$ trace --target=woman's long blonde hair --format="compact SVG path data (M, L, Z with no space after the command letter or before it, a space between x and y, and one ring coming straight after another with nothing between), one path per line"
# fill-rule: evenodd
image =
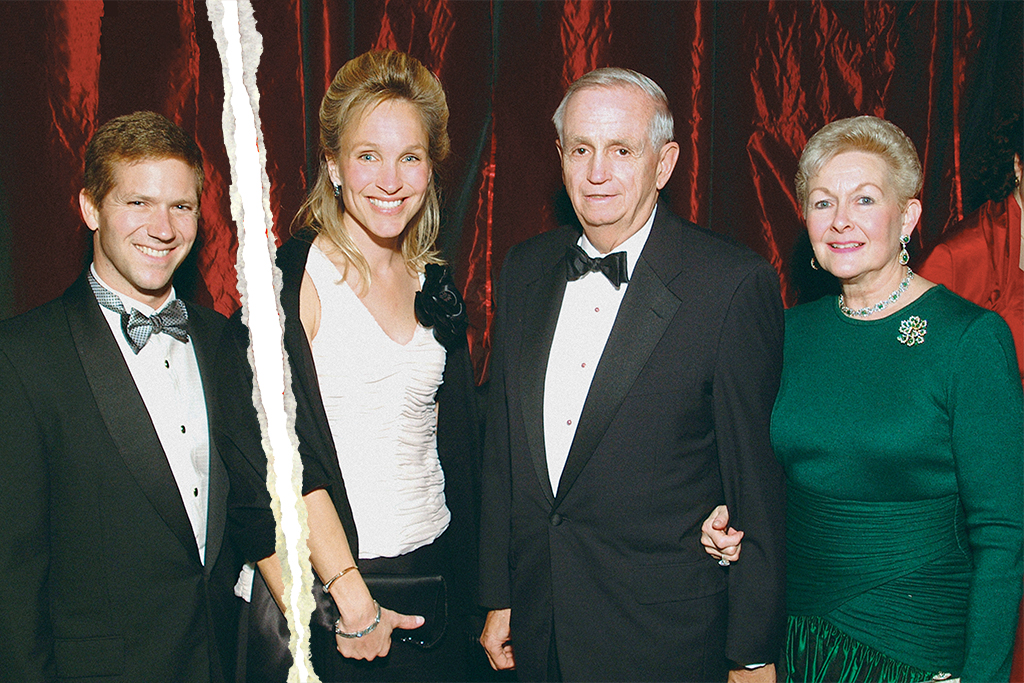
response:
M449 155L450 143L447 131L449 112L444 91L438 79L415 58L394 50L369 51L349 61L338 71L322 101L320 109L320 165L317 179L293 221L293 228L309 227L330 241L358 271L363 288L368 287L371 279L369 265L341 222L345 207L335 195L327 164L328 159L336 159L340 151L341 139L348 125L355 124L368 109L386 101L400 99L413 105L421 117L428 140L428 154L432 169L423 207L412 220L400 237L402 253L408 268L421 273L427 263L441 263L435 244L440 226L440 205L436 185L437 167Z

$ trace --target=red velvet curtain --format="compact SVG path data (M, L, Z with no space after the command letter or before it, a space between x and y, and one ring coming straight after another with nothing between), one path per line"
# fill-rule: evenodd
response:
M573 216L561 185L550 117L568 83L593 67L626 66L648 74L666 90L675 115L681 158L664 194L678 214L742 241L768 259L780 272L787 303L794 303L807 275L799 249L803 232L791 186L799 153L808 136L827 121L864 112L883 116L900 125L917 144L926 172L921 234L927 247L968 210L964 168L993 116L1022 100L1022 5L1018 2L833 2L821 0L790 2L542 2L423 0L255 0L253 9L265 45L258 76L272 210L280 239L290 235L290 223L317 166L317 107L332 74L350 57L376 46L411 52L439 75L449 95L453 155L442 171L445 206L444 252L455 265L470 306L472 341L478 372L484 374L495 280L508 247ZM239 305L234 285L234 229L229 212L229 173L221 135L222 89L220 64L204 4L196 2L55 1L0 3L0 317L8 317L59 295L80 270L86 234L76 207L85 144L101 121L142 108L161 111L195 134L206 158L208 182L202 205L202 243L195 253L196 297L227 314Z
M617 65L642 71L665 88L674 112L681 157L664 195L678 214L740 240L769 260L780 273L787 304L814 287L792 185L799 153L810 134L832 119L866 113L890 118L915 141L926 170L920 245L929 246L973 206L965 172L990 122L1022 101L1023 3L977 1L640 2L613 0L562 2L419 0L253 0L264 47L258 78L273 216L282 241L317 166L317 108L332 75L348 58L377 46L409 51L438 74L449 96L453 156L442 172L445 204L444 252L456 267L470 307L472 345L479 375L485 375L494 284L508 247L573 215L561 186L551 116L568 82L596 66ZM81 270L87 234L77 209L85 145L100 122L142 108L165 114L194 134L206 159L207 184L202 203L201 242L189 267L196 298L228 314L238 306L234 269L235 236L229 210L229 170L221 133L223 87L220 62L203 2L54 1L0 2L0 319L57 297Z
M85 145L100 123L121 114L147 108L164 114L194 134L206 160L207 184L202 200L201 245L192 258L191 272L201 273L198 298L226 313L237 306L234 270L234 226L230 217L228 186L230 175L221 130L223 87L220 62L204 5L188 0L181 2L0 2L0 245L4 254L0 264L0 318L22 311L58 296L81 271L87 231L78 212L78 192L81 187Z

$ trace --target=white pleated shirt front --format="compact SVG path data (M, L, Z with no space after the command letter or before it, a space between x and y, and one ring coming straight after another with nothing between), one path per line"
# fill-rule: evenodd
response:
M403 346L388 336L324 254L314 245L309 252L306 268L317 290L321 305L320 325L311 347L323 401L359 537L359 559L399 556L435 541L447 527L451 518L444 497L444 476L437 453L435 395L441 383L447 354L430 330L418 325L412 339Z

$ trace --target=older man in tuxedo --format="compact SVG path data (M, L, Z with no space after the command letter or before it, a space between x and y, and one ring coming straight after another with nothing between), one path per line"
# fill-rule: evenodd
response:
M211 442L212 360L225 320L217 313L176 299L171 279L195 241L204 175L201 151L185 132L158 113L140 112L115 119L100 127L88 146L80 208L92 236L92 262L60 298L0 324L0 577L0 680L20 683L56 680L189 683L219 682L233 678L231 659L236 630L232 585L238 570L224 536L228 486L226 472Z
M565 186L584 233L567 226L527 240L510 251L502 271L498 294L483 478L481 557L481 604L490 609L481 639L495 669L516 668L522 680L679 681L772 680L784 618L784 481L769 442L769 419L779 382L784 324L777 275L766 262L734 242L681 220L657 200L679 157L667 101L661 88L645 76L625 69L599 69L572 83L554 116ZM705 554L700 544L700 523L715 506L725 503L746 533L744 564L726 568Z

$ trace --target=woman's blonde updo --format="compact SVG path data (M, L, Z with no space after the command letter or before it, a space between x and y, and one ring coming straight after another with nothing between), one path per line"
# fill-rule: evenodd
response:
M356 267L364 287L370 283L369 265L343 226L342 217L345 208L335 196L327 164L328 159L336 159L340 151L341 139L348 126L357 123L367 109L389 100L400 99L412 104L420 115L428 139L428 153L432 170L423 208L412 220L400 238L403 257L410 269L421 273L427 263L441 263L435 245L440 223L440 209L436 183L436 169L449 154L450 143L447 131L449 112L444 92L438 79L415 58L392 49L365 53L349 61L338 71L322 101L320 109L320 165L317 179L295 218L293 227L310 227L327 239Z
M835 121L824 126L811 137L801 155L795 181L796 195L802 211L806 214L808 194L808 184L828 162L840 153L854 151L875 154L884 160L889 170L890 181L901 209L905 208L909 200L918 196L923 184L923 174L921 164L914 144L900 128L888 121L872 116L859 116Z

